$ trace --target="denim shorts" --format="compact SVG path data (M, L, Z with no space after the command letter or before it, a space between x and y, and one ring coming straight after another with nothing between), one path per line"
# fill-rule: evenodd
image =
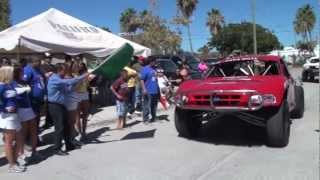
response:
M117 116L120 117L126 117L127 111L128 107L127 109L127 103L125 101L121 101L117 100L116 102L116 106Z

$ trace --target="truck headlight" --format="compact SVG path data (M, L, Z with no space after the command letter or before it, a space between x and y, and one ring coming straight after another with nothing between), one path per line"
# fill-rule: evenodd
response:
M185 95L180 94L178 95L177 95L175 99L176 101L176 105L178 106L182 106L186 104L187 102L188 104L189 98Z
M270 94L265 94L267 95L263 95L263 103L265 106L272 105L276 104L276 97L274 95Z
M262 106L263 104L263 97L260 95L252 95L249 100L249 108L258 108Z

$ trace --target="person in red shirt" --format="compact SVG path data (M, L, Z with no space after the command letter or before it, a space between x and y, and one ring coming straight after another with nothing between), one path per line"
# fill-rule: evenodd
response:
M121 129L125 127L126 117L128 106L128 98L129 94L128 81L128 73L126 70L122 70L121 73L120 77L113 83L110 89L114 94L116 97L116 106L118 118L119 118L118 121L117 129Z

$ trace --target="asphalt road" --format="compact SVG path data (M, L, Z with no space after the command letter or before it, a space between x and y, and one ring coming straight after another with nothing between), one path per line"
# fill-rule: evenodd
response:
M304 83L306 109L304 118L293 121L291 130L290 143L286 148L268 148L264 143L263 129L255 128L247 125L236 119L227 118L219 121L207 123L201 134L200 138L196 140L190 140L179 137L174 127L173 118L173 110L160 113L163 119L151 125L140 124L139 117L129 121L131 127L121 131L109 130L115 126L110 121L114 116L114 109L106 109L98 113L95 120L90 121L90 144L85 145L82 149L71 152L69 156L65 157L51 156L49 147L43 147L41 152L49 157L45 160L29 166L27 172L19 175L6 173L6 167L4 158L0 158L0 179L11 180L63 179L70 180L82 179L87 180L99 179L126 180L155 180L159 179L168 180L274 180L319 180L319 84L313 83ZM298 75L300 70L294 70L293 74Z

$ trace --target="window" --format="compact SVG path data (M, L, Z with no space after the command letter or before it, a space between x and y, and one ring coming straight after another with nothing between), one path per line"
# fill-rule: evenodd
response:
M177 68L177 66L172 61L168 60L163 60L159 59L158 62L160 66L160 67L164 69L164 71L169 72L175 72Z
M279 66L277 62L271 61L250 60L245 61L241 60L239 61L231 61L219 63L213 66L213 67L209 72L208 76L211 77L221 77L240 76L261 76L278 75L279 73Z

